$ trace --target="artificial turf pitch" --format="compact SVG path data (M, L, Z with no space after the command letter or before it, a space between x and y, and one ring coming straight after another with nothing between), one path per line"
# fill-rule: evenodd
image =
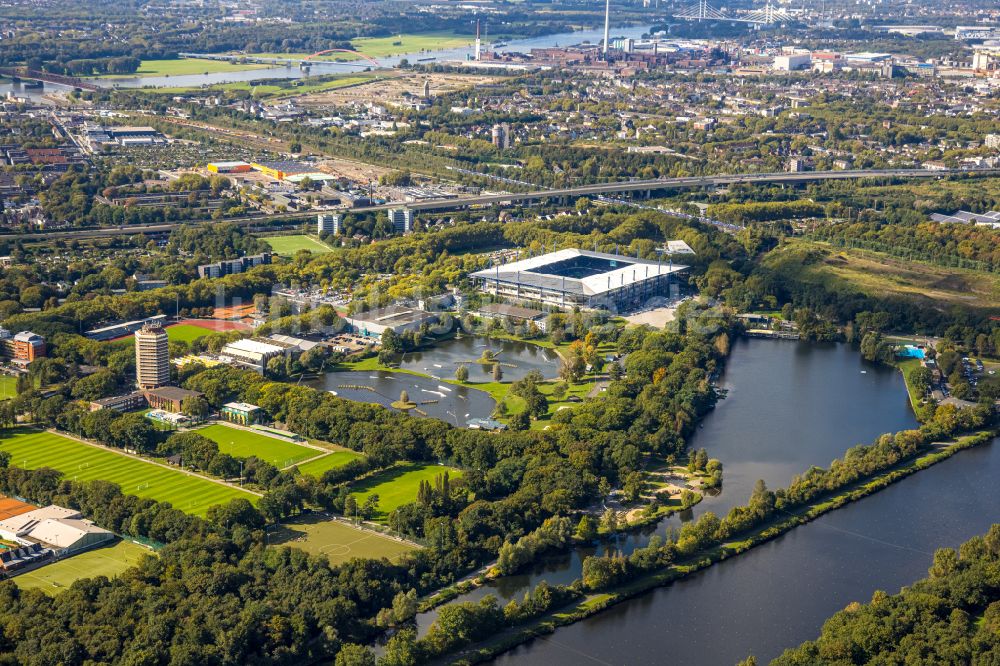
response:
M0 436L0 449L11 454L10 465L30 469L49 467L61 472L69 479L83 481L100 479L118 484L124 493L171 503L173 507L193 515L204 516L210 506L229 503L234 498L244 498L256 504L258 497L248 492L146 461L127 454L121 454L48 432L25 429Z

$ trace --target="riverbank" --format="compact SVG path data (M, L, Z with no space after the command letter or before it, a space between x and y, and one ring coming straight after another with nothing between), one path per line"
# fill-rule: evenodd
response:
M826 495L809 504L754 529L742 540L728 542L657 572L637 579L619 587L615 591L589 594L581 601L548 614L532 622L500 632L490 640L438 659L434 663L455 663L461 661L476 663L488 660L534 638L552 633L558 628L577 622L661 586L665 586L714 564L751 550L819 517L875 493L916 472L948 459L960 451L990 442L997 434L992 431L985 431L959 438L951 444L926 447L921 453L885 471L851 485L838 492Z

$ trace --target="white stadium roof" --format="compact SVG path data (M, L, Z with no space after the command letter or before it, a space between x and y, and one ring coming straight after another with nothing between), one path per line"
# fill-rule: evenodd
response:
M597 296L618 288L660 276L670 275L685 270L687 266L660 261L651 261L615 254L595 252L577 249L566 249L497 266L473 273L472 277L488 281L495 280L590 296ZM570 261L579 258L586 258L608 262L608 270L599 270L596 266L593 273L582 277L573 277L560 274L558 268L551 265ZM546 272L550 267L554 272Z

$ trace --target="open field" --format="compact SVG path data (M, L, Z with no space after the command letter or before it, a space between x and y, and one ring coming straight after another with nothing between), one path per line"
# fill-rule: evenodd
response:
M197 433L217 443L221 452L240 458L255 456L259 459L271 463L281 469L301 460L305 460L320 455L320 451L291 442L250 431L221 424L214 424L196 430Z
M314 253L324 253L333 251L333 249L319 240L309 235L299 234L300 235L277 236L264 237L263 240L268 243L273 251L280 255L287 256L292 256L298 251L303 249L308 250Z
M257 496L239 489L166 467L125 454L120 454L52 433L26 429L21 429L0 439L0 450L11 453L11 465L32 469L46 466L62 472L67 478L83 481L98 479L120 484L123 493L170 503L176 508L195 515L204 516L210 506L227 503L231 500L240 497L256 503Z
M106 79L142 77L176 76L235 71L243 71L264 68L268 65L256 64L243 64L227 61L192 58L182 58L178 59L156 60L143 60L138 70L133 74L113 74L96 77Z
M879 298L894 297L920 302L980 308L1000 308L1000 276L963 269L943 267L912 260L897 259L884 254L866 250L835 248L825 243L795 240L772 252L765 261L789 279L815 284L822 284L839 291L859 292ZM802 262L803 253L810 250L823 254L817 261Z
M71 586L73 582L79 579L101 576L112 578L134 565L145 555L153 552L129 540L122 540L113 545L92 550L67 558L15 577L14 581L21 590L38 589L49 594L56 594Z
M353 460L364 458L363 454L348 450L332 452L320 458L315 459L297 466L300 472L305 475L311 475L317 477L321 477L326 471L340 467Z
M318 106L339 106L354 102L362 103L371 102L379 104L401 102L405 93L422 97L424 82L429 83L431 97L494 82L501 79L495 76L445 73L417 73L400 71L388 72L361 85L345 86L320 92L300 91L306 94L297 101L305 105Z
M391 511L402 505L416 500L419 483L426 480L433 484L436 477L448 471L451 481L462 477L461 470L441 465L408 464L390 468L358 483L350 489L359 506L373 493L379 496L378 510L374 519L380 522L385 521Z
M327 556L332 564L336 565L353 558L376 558L385 557L395 562L404 554L415 549L412 545L384 536L375 532L354 527L341 521L336 521L319 514L307 514L285 523L270 531L268 541L272 545L285 545L301 549L312 554L322 554Z
M474 43L474 35L458 35L453 32L433 32L435 33L404 34L387 37L377 37L355 38L351 43L354 50L374 58L407 54L417 54L424 51L444 50L469 46ZM284 53L276 52L247 54L246 58L283 59L304 59L312 53L302 52ZM311 58L317 61L354 61L360 58L356 55L349 53L332 53Z

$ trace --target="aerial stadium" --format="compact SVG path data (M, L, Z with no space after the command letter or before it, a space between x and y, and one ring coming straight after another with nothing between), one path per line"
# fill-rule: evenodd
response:
M669 296L672 276L689 268L667 260L651 261L614 254L574 249L565 249L496 266L470 274L480 290L486 293L516 301L531 302L551 306L626 311L645 305L651 298ZM685 243L686 253L692 253Z

